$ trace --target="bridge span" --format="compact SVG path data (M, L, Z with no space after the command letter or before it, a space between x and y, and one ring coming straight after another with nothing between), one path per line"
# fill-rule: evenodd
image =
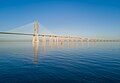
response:
M102 39L96 38L98 39L93 38L95 39L88 38L84 38L71 36L65 36L55 35L43 34L39 34L38 30L39 28L38 27L38 23L39 22L35 21L34 26L34 33L25 33L11 32L0 32L0 34L6 34L17 35L21 35L32 36L33 38L32 37L32 42L40 42L39 36L41 36L43 41L45 42L47 37L48 39L49 37L49 41L53 41L58 42L58 41L65 42L63 41L71 42L69 41L76 42L120 42L120 40L112 40L108 39L110 40L106 39Z

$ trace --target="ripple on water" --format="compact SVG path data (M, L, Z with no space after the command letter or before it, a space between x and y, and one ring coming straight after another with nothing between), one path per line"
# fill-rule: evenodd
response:
M79 45L79 43L77 47L65 47L49 48L49 45L48 47L43 49L41 46L39 46L38 53L39 54L35 53L35 49L34 51L31 45L30 47L30 43L21 43L17 44L17 42L14 46L14 43L8 43L1 45L3 46L3 50L0 46L0 53L1 51L0 60L0 83L6 82L7 83L11 82L14 83L18 82L21 83L35 82L38 83L47 83L45 82L52 83L81 83L119 83L120 79L120 54L118 45L104 44L87 44Z

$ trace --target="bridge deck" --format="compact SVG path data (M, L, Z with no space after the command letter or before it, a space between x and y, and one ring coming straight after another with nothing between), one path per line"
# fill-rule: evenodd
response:
M120 40L112 40L98 39L93 39L83 38L77 37L65 36L53 35L39 34L37 35L42 37L46 36L44 37L55 37L68 38L72 38L70 39L76 38L76 41L78 39L82 40L85 39L83 40L96 41L115 41L120 42ZM31 36L35 36L35 34L28 33L24 33L12 32L0 32L0 34L5 34L18 35L22 35Z

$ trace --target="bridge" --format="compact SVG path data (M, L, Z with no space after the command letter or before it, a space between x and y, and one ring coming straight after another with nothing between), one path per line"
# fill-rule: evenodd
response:
M49 41L57 42L61 41L59 42L66 42L64 41L69 42L120 42L120 40L115 40L101 39L95 39L85 38L70 36L65 36L55 35L43 34L39 34L39 29L38 31L39 27L38 29L39 25L38 27L38 21L35 21L34 24L34 33L33 34L31 33L26 33L12 32L0 32L0 34L5 34L18 35L23 35L32 36L33 37L31 41L34 43L35 42L40 42L39 36L40 36L42 37L42 41L45 42L48 40L45 38L49 38Z

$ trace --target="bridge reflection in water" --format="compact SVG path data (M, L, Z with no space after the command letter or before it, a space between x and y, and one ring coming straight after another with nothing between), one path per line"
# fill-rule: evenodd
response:
M50 41L42 42L40 39L40 42L33 42L35 43L27 42L0 42L0 50L1 56L0 54L1 70L0 74L2 78L2 76L6 78L7 77L11 79L8 80L15 80L11 78L11 74L12 74L12 77L19 79L20 79L24 80L19 82L26 82L29 80L31 81L35 80L37 81L42 80L42 82L47 79L53 79L59 78L58 81L63 82L60 80L65 78L69 80L71 81L70 79L74 79L73 80L77 78L79 82L77 83L81 82L81 81L83 77L89 75L88 79L89 78L93 80L93 77L94 71L98 73L97 74L96 77L97 81L99 77L97 77L99 75L103 76L107 75L106 76L110 75L111 76L119 79L119 75L117 75L115 74L117 73L119 74L118 70L119 68L119 64L118 64L120 60L119 56L120 54L119 50L120 48L120 43L118 42L114 43L110 42L72 42L73 41L66 42L68 41L63 42L59 41L59 42ZM107 70L111 71L106 74L108 75L105 74ZM68 77L73 77L71 78L68 79ZM82 78L80 77L79 79L79 76L82 76ZM84 76L83 73L86 73ZM35 78L33 80L31 78ZM74 81L71 82L75 83L74 82ZM117 70L112 70L115 69ZM100 74L103 73L102 75ZM5 76L2 75L7 75Z
M45 55L49 53L50 51L54 50L54 51L58 49L58 50L71 49L78 48L81 47L79 48L83 47L88 48L90 43L91 46L92 44L95 45L103 45L101 44L106 42L98 42L100 43L96 42L78 42L68 41L70 42L66 41L53 41L49 40L51 41L47 40L41 40L41 42L32 42L32 46L34 59L33 62L36 64L38 64L39 60L38 62L39 58L39 54L40 56L42 52L43 53L45 53L42 55ZM39 53L40 50L40 54Z
M39 46L39 42L35 42L37 43L32 43L33 52L35 60L33 61L36 63L38 63L38 54Z
M63 42L59 41L54 41L48 40L50 41L45 40L47 41L42 40L42 42L32 42L32 46L34 58L34 63L37 64L38 64L39 60L38 62L39 58L39 49L41 53L42 51L42 53L46 54L51 50L55 50L60 49L58 50L62 49L62 50L66 48L69 48L73 49L77 47L88 46L89 46L89 43L92 44L97 44L95 42L78 42L68 41L70 42L66 41L61 41Z

